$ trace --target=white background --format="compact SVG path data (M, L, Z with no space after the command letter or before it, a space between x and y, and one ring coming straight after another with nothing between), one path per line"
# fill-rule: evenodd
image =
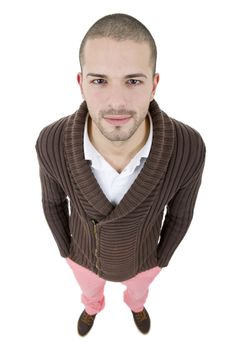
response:
M231 1L180 1L132 1L120 0L76 1L72 0L56 1L9 1L0 1L0 41L1 135L0 139L1 187L0 322L0 349L57 349L125 349L127 344L134 349L186 350L207 349L232 349L232 280L232 178L232 137L232 83L233 77L232 30L232 16ZM192 222L188 232L169 263L152 284L146 305L151 317L151 332L145 336L137 332L131 313L122 298L124 287L120 284L110 282L105 286L106 307L97 317L93 328L86 338L79 337L76 331L76 324L83 307L80 301L80 291L71 270L59 253L42 211L38 166L35 149L35 141L41 129L50 123L77 110L82 100L75 74L79 71L78 52L80 43L87 30L99 17L116 12L122 12L134 16L147 26L156 41L158 52L157 70L160 74L160 80L155 97L161 108L170 116L192 126L200 132L207 147L206 164Z

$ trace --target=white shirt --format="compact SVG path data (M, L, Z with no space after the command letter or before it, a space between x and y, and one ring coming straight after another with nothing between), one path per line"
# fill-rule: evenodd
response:
M150 114L148 110L148 114L150 122L150 129L148 138L146 143L139 151L130 161L126 166L121 173L118 173L103 157L96 149L92 144L89 138L88 133L87 127L88 123L89 113L87 113L87 117L85 122L84 135L84 155L85 159L90 161L91 169L96 179L105 195L108 199L113 205L118 205L121 200L125 194L129 189L142 169L147 157L148 157L151 148L152 142L153 127L152 126L152 119Z

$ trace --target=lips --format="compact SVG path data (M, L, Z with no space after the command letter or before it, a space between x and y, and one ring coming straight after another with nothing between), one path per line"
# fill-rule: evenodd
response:
M109 124L117 126L120 125L126 124L131 118L131 116L129 115L109 115L103 118L109 123Z
M108 115L108 116L104 118L109 119L111 119L118 120L130 118L130 115Z

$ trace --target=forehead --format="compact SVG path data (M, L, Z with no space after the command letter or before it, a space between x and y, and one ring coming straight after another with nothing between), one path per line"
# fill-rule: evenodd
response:
M99 38L97 39L91 39L87 40L84 50L84 66L89 69L94 68L108 68L109 70L121 68L125 66L131 66L133 70L136 69L150 69L150 48L148 42L141 42L139 43L131 40L117 41L113 39L107 38Z

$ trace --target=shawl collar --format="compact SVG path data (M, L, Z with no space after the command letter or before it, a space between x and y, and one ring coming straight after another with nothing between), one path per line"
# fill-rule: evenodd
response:
M67 118L64 131L64 148L66 163L76 192L81 192L88 203L87 206L91 206L91 209L86 208L84 209L93 213L93 208L98 222L100 218L106 222L125 216L148 197L151 192L159 182L161 178L165 175L168 164L172 154L174 143L174 126L172 120L159 107L156 101L152 100L150 103L149 108L153 123L153 137L151 149L148 157L141 171L128 191L116 207L112 205L103 192L94 176L88 163L84 158L83 143L83 139L85 120L88 110L86 101L82 102L78 110Z

